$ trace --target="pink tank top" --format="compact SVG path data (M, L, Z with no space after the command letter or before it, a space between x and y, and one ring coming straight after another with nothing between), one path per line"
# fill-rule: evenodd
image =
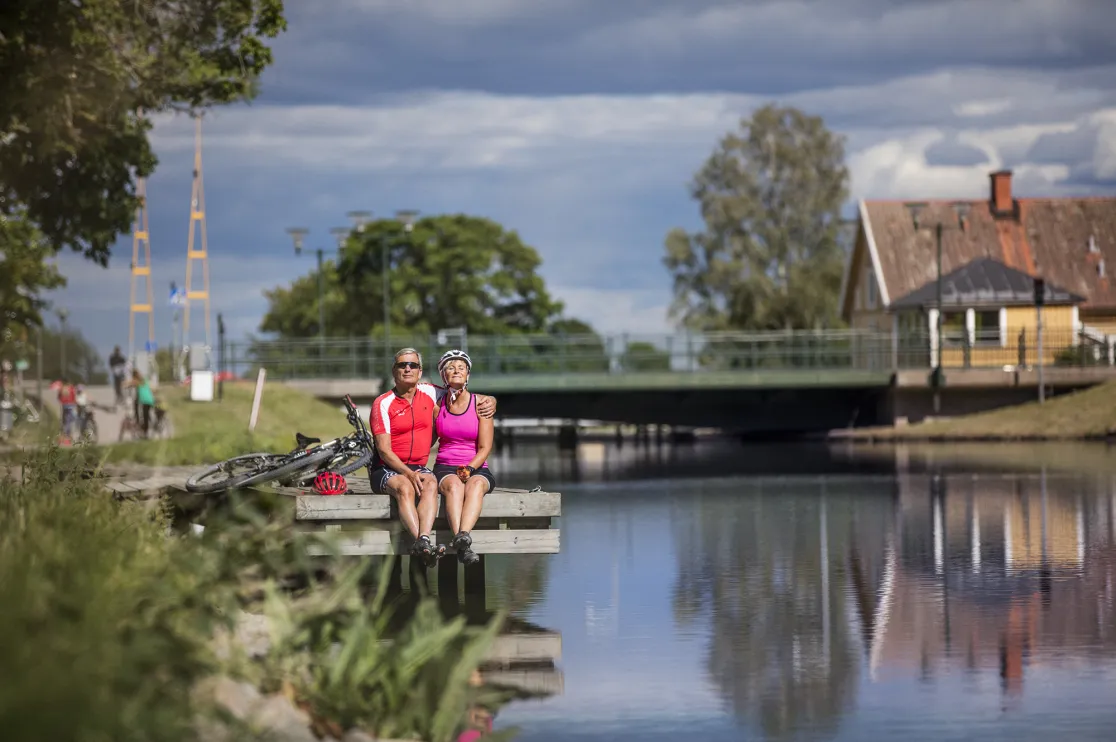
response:
M435 465L461 466L469 464L476 454L479 429L479 421L476 409L476 395L472 393L466 411L460 414L455 414L449 411L449 396L445 395L436 419L436 429L439 440L439 448ZM487 468L486 461L480 468Z

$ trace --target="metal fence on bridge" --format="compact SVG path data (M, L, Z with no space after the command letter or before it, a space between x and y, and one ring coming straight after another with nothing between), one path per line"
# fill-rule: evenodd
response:
M469 336L451 343L443 336L396 336L386 346L382 338L335 338L273 341L263 340L227 343L221 369L239 377L251 376L262 366L276 379L340 378L381 378L387 375L393 353L401 347L414 347L423 354L428 376L433 376L437 358L450 347L464 347L472 357L475 371L486 374L704 372L712 371L873 370L929 369L936 352L929 334L894 335L889 332L857 330L794 331L752 333L738 332L709 333L570 335L533 334L529 335ZM1013 336L972 334L953 338L947 332L941 358L943 367L998 368L1009 366L1029 367L1037 362L1035 336L1025 330ZM1056 365L1110 365L1112 350L1077 332L1044 332L1044 363Z

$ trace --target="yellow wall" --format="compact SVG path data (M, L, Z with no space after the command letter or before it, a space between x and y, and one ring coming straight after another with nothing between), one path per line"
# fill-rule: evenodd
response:
M1034 307L1007 307L1006 312L1006 343L1002 345L977 344L969 349L970 365L974 367L1029 366L1037 364L1036 329L1036 311ZM1056 306L1043 308L1044 341L1043 356L1044 364L1052 364L1058 355L1074 344L1075 332L1073 321L1073 308L1068 306ZM963 367L965 363L965 349L948 345L942 349L942 367ZM1021 329L1025 331L1022 355L1019 342Z

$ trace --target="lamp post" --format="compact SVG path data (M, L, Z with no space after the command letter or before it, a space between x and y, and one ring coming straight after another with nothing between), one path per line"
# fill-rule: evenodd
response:
M324 359L325 353L325 341L326 331L324 297L324 249L319 247L315 249L317 261L317 292L319 316L318 332L321 358ZM304 244L305 237L310 233L307 228L291 227L286 230L292 238L296 256L301 254ZM329 231L338 241L338 251L342 248L345 236L350 232L347 228L335 227Z
M383 333L385 354L390 354L390 288L389 275L391 267L389 260L390 256L389 251L391 244L386 234L380 237L381 259L382 293ZM396 219L402 223L404 231L409 239L418 211L414 210L397 210ZM363 233L366 224L371 220L372 212L368 211L351 211L348 215L353 222L357 233Z
M1045 395L1043 365L1043 309L1045 302L1045 278L1036 275L1033 280L1034 303L1036 310L1037 364L1038 402L1043 404Z
M938 218L933 227L936 241L936 320L935 327L937 340L934 367L930 377L933 394L933 407L935 416L940 413L940 390L944 380L942 369L942 352L943 342L942 329L943 321L942 301L942 251L943 233L945 229L965 229L966 221L971 205L966 202L952 202L951 206L957 219L956 224L947 224ZM916 233L922 228L921 216L927 205L926 203L906 203Z
M67 378L66 351L66 333L67 331L66 324L69 314L68 310L64 308L59 308L56 313L60 321L60 378Z

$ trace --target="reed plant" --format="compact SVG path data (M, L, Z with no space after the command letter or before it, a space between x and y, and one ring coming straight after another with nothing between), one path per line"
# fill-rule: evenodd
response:
M485 627L467 627L463 618L444 619L431 597L409 602L415 611L397 630L399 603L388 600L387 559L380 570L370 574L369 562L307 556L308 546L321 537L297 532L248 501L230 500L225 508L210 511L202 534L178 527L167 503L115 500L89 472L97 462L49 447L26 458L17 477L0 475L0 724L5 742L53 739L77 742L186 740L199 735L198 719L218 713L192 692L207 678L222 674L250 680L265 692L281 691L311 714L319 731L337 737L353 727L378 735L443 742L455 738L470 707L500 705L508 696L469 682L501 624L500 615ZM220 655L215 637L232 634L245 609L267 615L273 634L264 658L254 661Z

